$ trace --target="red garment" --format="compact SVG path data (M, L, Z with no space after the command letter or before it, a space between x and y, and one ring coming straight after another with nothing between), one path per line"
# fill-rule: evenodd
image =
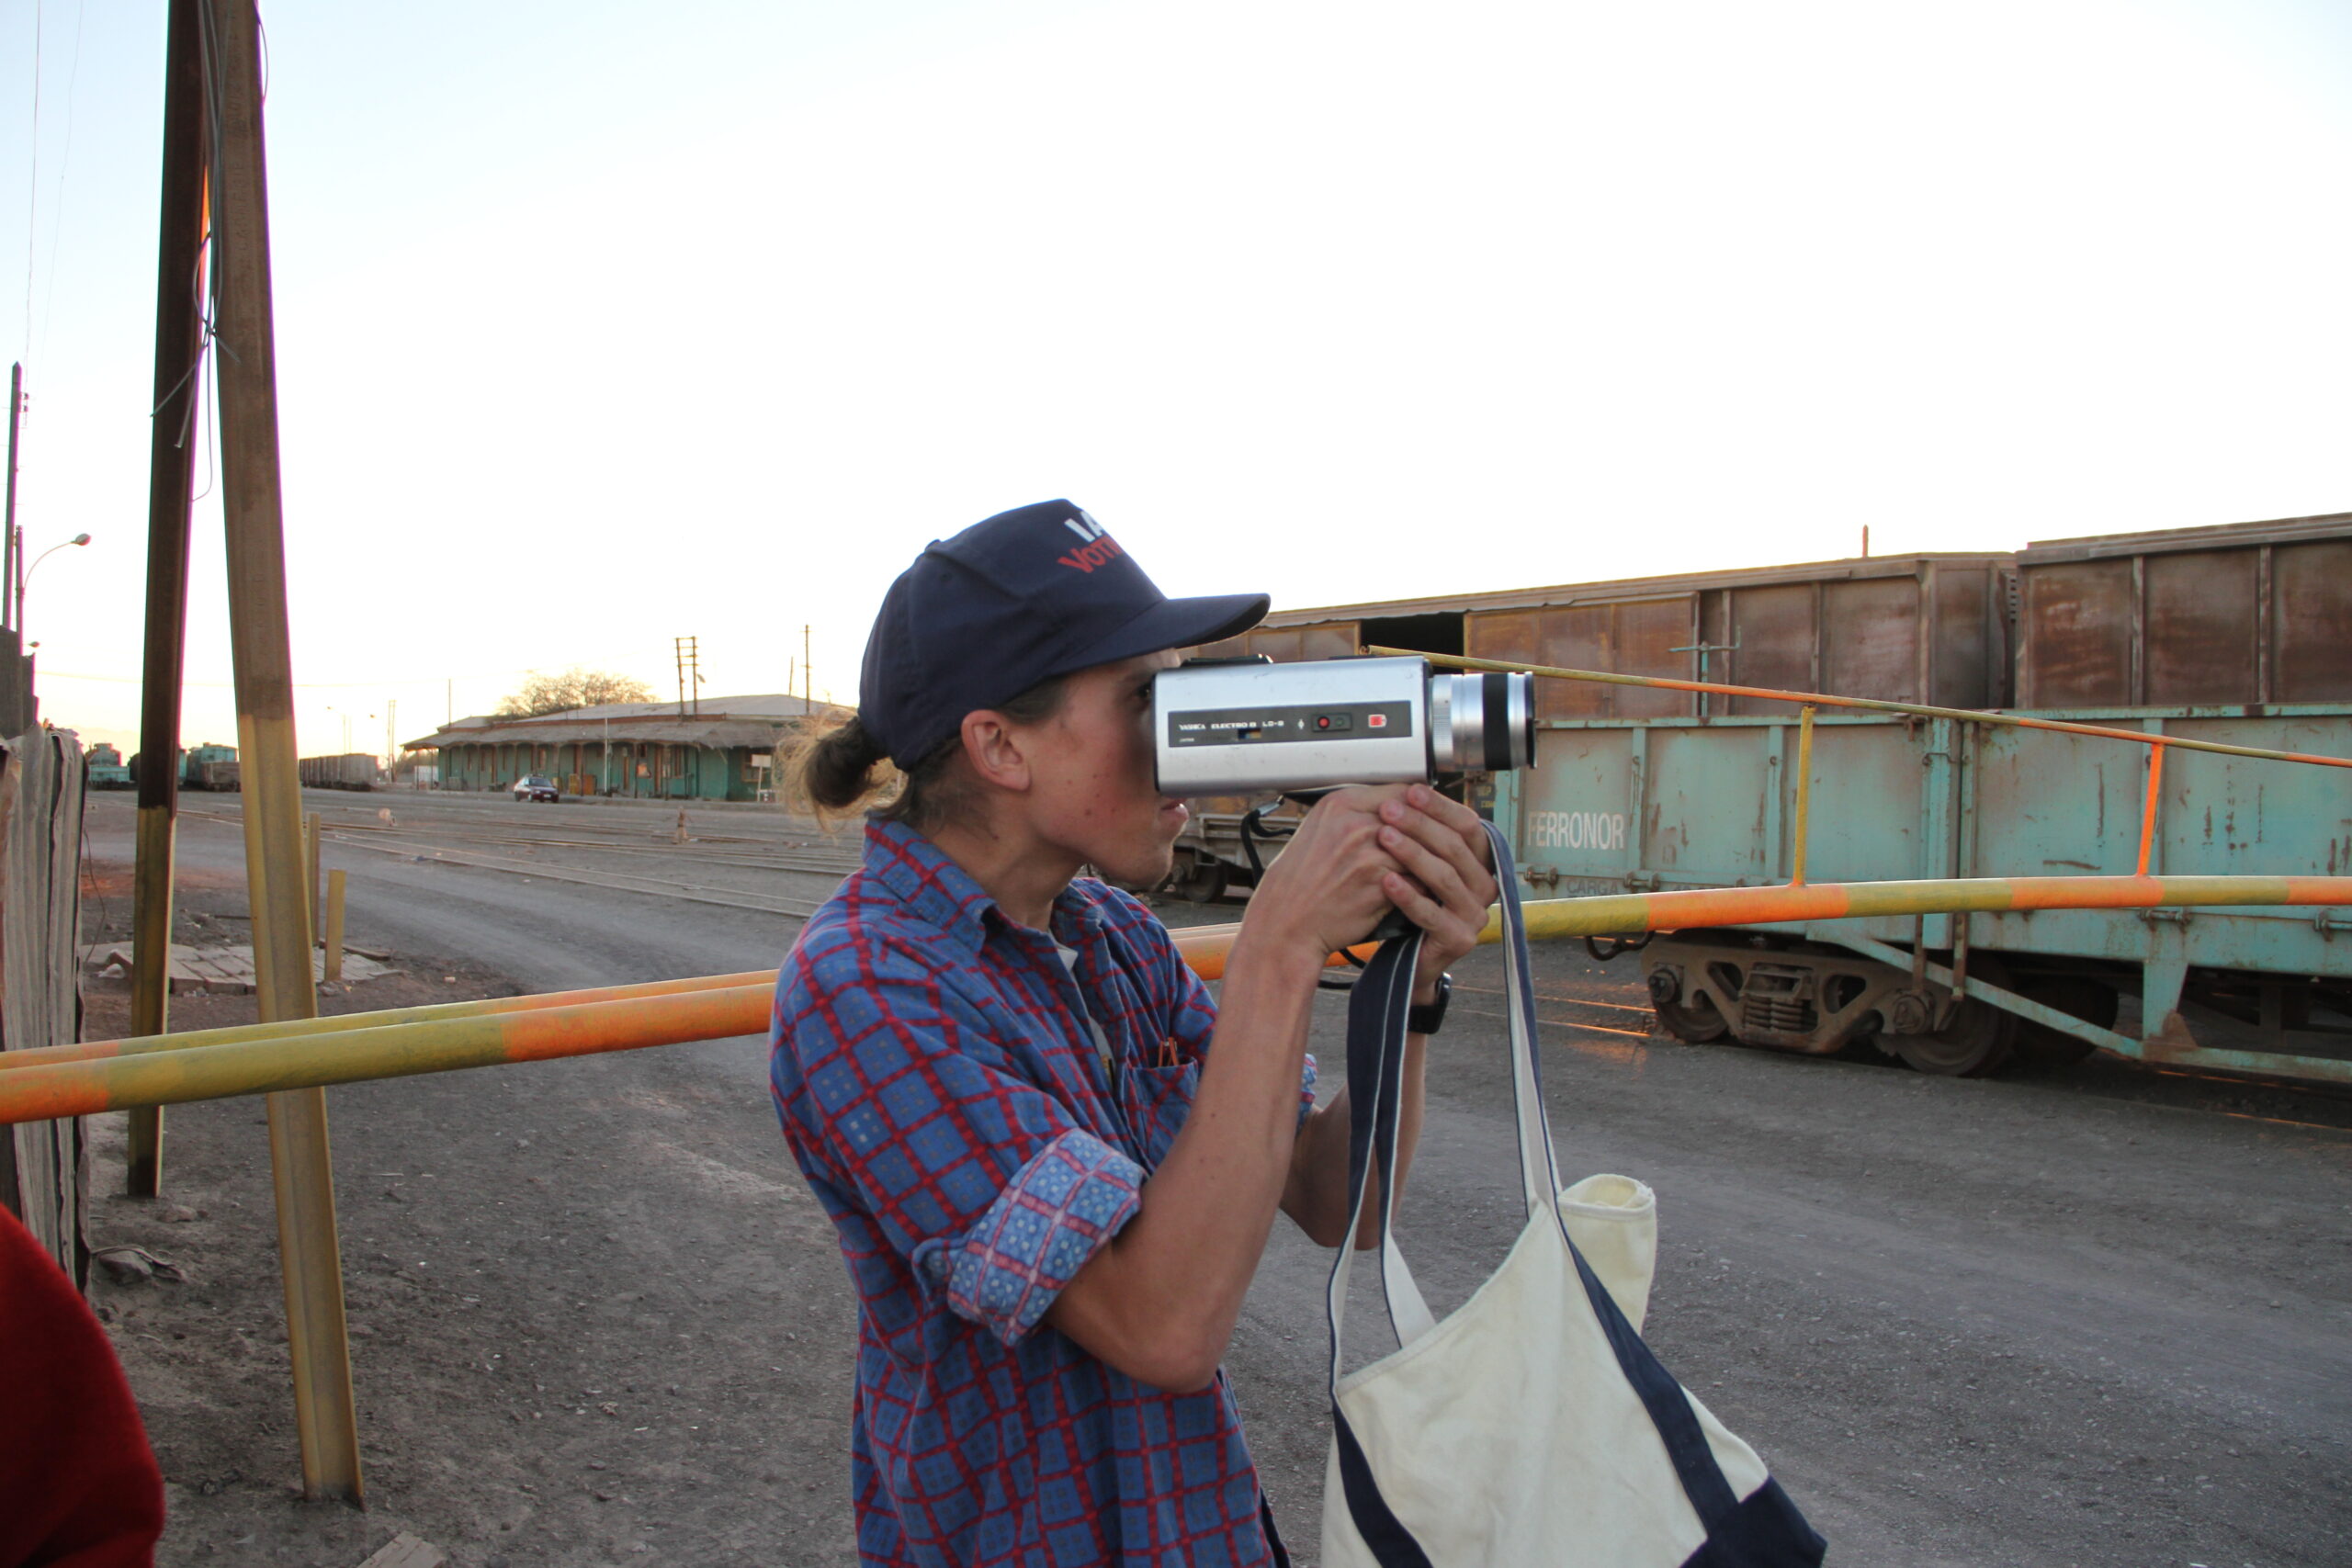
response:
M0 1568L151 1568L164 1519L162 1478L123 1371L103 1328L73 1284L13 1213L0 1207Z

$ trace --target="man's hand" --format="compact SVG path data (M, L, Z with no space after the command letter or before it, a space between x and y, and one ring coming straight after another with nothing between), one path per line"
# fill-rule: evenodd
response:
M1414 1002L1426 1005L1435 999L1437 978L1474 947L1499 890L1492 872L1492 848L1482 821L1469 807L1448 798L1423 784L1406 788L1401 799L1384 800L1376 809L1381 822L1380 847L1397 861L1400 870L1383 879L1388 902L1426 932L1417 969Z
M1320 955L1361 942L1392 906L1427 932L1417 977L1416 1001L1431 1001L1438 975L1473 947L1497 894L1489 842L1476 813L1424 784L1351 787L1335 791L1314 806L1265 876L1244 921L1310 941Z

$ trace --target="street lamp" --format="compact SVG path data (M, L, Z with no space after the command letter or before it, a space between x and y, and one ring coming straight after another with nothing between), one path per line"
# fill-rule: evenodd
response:
M51 554L61 548L89 545L92 536L85 532L44 551L24 569L16 584L16 623L20 635L24 626L24 608L26 587L33 570ZM21 562L24 558L20 536L17 542L17 558Z

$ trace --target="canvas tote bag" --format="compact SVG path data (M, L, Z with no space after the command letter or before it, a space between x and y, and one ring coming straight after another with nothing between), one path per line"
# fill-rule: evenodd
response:
M1388 942L1358 980L1350 1012L1351 1236L1369 1202L1376 1205L1382 1285L1397 1350L1343 1376L1340 1347L1354 1247L1341 1247L1328 1290L1334 1438L1327 1468L1321 1562L1337 1568L1813 1568L1826 1550L1754 1453L1676 1382L1638 1337L1655 1256L1654 1204L1646 1188L1623 1177L1592 1177L1562 1193L1541 1096L1529 956L1508 844L1489 827L1502 893L1510 1037L1525 1225L1504 1261L1467 1302L1441 1323L1432 1318L1392 1236L1391 1195L1404 1031L1419 936Z

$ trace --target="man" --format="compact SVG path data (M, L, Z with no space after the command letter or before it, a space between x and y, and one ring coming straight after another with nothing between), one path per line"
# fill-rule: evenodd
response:
M869 818L863 866L810 920L782 969L774 1023L773 1089L794 1156L835 1222L861 1307L852 1464L861 1558L870 1564L1246 1564L1283 1560L1219 1364L1278 1208L1321 1245L1338 1246L1348 1226L1346 1093L1317 1111L1305 1044L1317 980L1330 952L1362 940L1392 905L1425 931L1397 1153L1400 1182L1419 1126L1424 1038L1441 1018L1444 966L1469 949L1497 892L1477 818L1423 786L1340 790L1317 805L1254 893L1214 1002L1147 908L1080 868L1143 886L1166 876L1187 809L1157 791L1149 723L1151 681L1185 648L1238 634L1265 614L1264 595L1168 601L1092 518L1064 501L1002 513L927 549L890 588L867 644L857 717L805 750L795 773L820 809L843 810L867 798L883 758L906 775L901 792Z

